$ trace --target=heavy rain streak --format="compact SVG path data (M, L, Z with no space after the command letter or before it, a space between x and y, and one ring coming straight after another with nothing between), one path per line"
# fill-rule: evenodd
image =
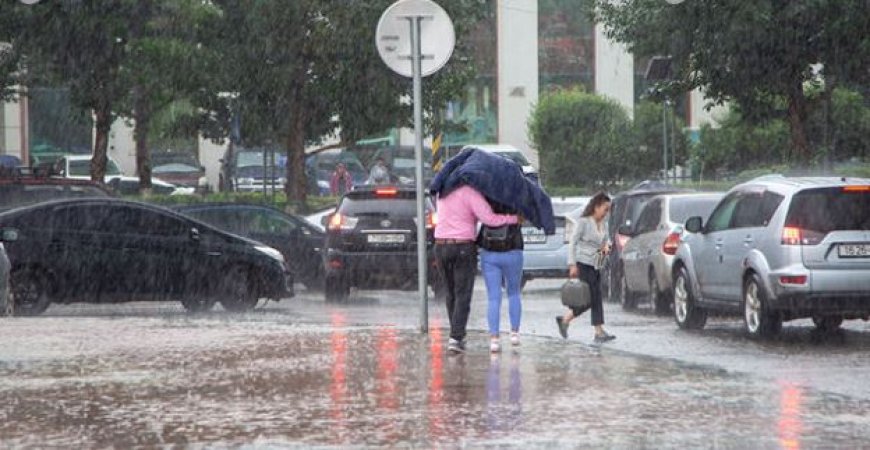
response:
M712 448L763 449L866 448L870 443L870 55L870 17L866 0L5 0L0 3L0 448Z

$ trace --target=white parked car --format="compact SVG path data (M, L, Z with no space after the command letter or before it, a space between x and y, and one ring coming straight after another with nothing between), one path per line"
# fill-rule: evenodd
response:
M90 173L91 155L67 155L58 159L54 166L54 169L58 176L65 178L87 180L91 179ZM104 183L108 183L114 178L124 176L118 165L113 159L108 158L106 166L106 171L104 179Z

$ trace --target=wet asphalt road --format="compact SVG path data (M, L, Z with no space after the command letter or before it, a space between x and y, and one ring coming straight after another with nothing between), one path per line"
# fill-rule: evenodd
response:
M555 281L534 281L525 289L522 345L489 355L485 333L484 292L479 281L472 314L469 353L459 357L446 356L443 304L430 307L430 335L418 334L418 309L413 292L357 292L348 305L325 305L319 295L306 293L247 314L212 313L190 317L175 304L77 305L52 307L42 318L0 318L0 447L114 447L178 445L258 448L375 446L441 448L459 447L702 448L870 448L870 326L862 322L849 322L845 331L829 336L815 334L807 321L788 323L781 339L763 344L744 339L738 319L714 320L703 333L677 332L671 318L658 318L647 312L624 313L614 305L606 305L607 326L619 339L602 347L592 346L587 316L575 321L568 342L557 338L552 318L559 310Z

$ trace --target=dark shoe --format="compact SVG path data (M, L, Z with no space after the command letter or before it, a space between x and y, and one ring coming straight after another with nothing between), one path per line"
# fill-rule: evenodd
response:
M562 316L558 316L557 315L556 320L560 335L565 339L569 338L568 337L567 330L568 332L568 326L569 324L564 323L563 318Z
M450 354L455 355L460 354L465 352L465 341L461 341L451 338L448 343L447 349Z
M603 332L603 333L595 336L594 338L594 342L597 343L603 343L616 339L616 336L606 333L608 332Z

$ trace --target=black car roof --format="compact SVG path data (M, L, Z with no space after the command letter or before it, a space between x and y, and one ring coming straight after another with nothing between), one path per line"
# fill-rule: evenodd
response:
M172 209L147 203L114 198L103 198L96 197L92 198L64 199L50 201L0 212L0 217L11 217L26 214L32 211L52 207L70 205L86 205L93 204L98 205L102 204L107 205L125 205L134 206L149 210L157 213L161 213L193 223L202 228L229 238L242 241L249 245L265 245L254 240L228 232L196 219L184 215Z

